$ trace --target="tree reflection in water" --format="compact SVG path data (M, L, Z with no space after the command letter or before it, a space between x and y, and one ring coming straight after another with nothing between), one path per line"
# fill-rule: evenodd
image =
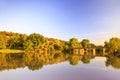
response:
M111 66L116 69L120 69L120 58L114 56L110 56L110 54L107 58L106 62L105 62L107 67L110 66Z
M28 67L28 69L33 70L37 70L42 68L44 66L42 65L53 64L59 63L65 61L65 55L62 54L64 53L48 53L50 54L42 53L0 53L0 68L1 72L3 70L15 69L19 68L23 68Z
M38 70L40 69L45 65L55 64L60 63L66 61L70 61L68 62L72 65L77 65L80 61L84 63L85 64L89 64L91 59L92 59L95 57L91 55L86 55L82 56L78 55L73 55L61 53L57 52L59 53L0 53L0 69L1 71L6 70L21 68L22 68L28 67L29 70ZM106 63L105 61L106 66L110 66L110 65L115 68L120 69L120 58L114 57L115 56L111 56L107 57Z

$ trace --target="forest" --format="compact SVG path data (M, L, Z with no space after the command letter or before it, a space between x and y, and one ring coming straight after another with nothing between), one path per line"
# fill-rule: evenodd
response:
M33 33L29 35L25 34L10 32L4 31L0 31L0 50L4 50L8 49L13 50L31 51L36 51L40 52L45 51L56 51L60 52L69 53L70 51L70 49L78 47L81 48L99 47L92 43L91 43L89 39L84 39L80 41L76 38L73 38L69 39L69 41L62 40L58 39L45 37L41 34L37 33ZM119 56L120 56L120 38L114 37L112 37L109 41L105 41L105 42L103 46L104 47L106 48L106 53L113 54Z

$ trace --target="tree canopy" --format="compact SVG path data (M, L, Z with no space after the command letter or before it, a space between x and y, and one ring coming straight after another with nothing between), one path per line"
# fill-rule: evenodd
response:
M71 49L76 48L86 48L95 47L96 45L92 43L90 43L90 40L86 39L84 39L81 41L80 42L77 38L73 38L69 39L69 41L62 40L58 39L45 37L41 34L37 33L33 33L29 35L25 34L16 33L12 32L0 31L0 49L13 49L28 50L39 50L54 51L68 52L69 53ZM105 47L107 52L110 53L120 53L120 38L115 37L111 38L107 43L106 41L104 46Z
M83 39L81 42L82 46L85 48L90 47L90 41L87 39Z
M114 37L110 39L109 42L105 42L105 45L103 45L107 48L107 52L113 53L120 52L120 38Z

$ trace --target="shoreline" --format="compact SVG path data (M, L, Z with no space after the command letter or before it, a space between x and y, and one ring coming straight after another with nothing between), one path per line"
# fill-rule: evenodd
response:
M17 53L26 52L24 50L20 50L10 49L0 49L0 53Z
M56 52L60 52L62 51L57 51L53 50L55 51L42 50L21 50L9 49L0 49L0 53L21 53L26 52L30 53L28 52L33 53L47 53L54 52L52 53Z

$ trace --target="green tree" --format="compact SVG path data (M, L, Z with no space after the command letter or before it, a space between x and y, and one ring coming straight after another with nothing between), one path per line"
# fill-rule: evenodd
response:
M45 41L43 36L40 34L32 33L34 34L30 34L27 39L27 41L28 41L30 42L26 45L29 45L29 43L33 46L29 46L32 47L34 50L39 49L40 49L40 47L44 42Z
M114 52L120 51L120 39L118 38L111 38L110 41L110 47L113 53Z
M65 42L63 48L63 52L66 53L70 52L69 46L69 42Z
M120 38L119 38L113 37L115 38L112 38L108 41L110 42L105 42L105 45L104 45L109 53L115 53L120 51Z
M57 50L62 51L63 45L62 47L62 42L60 40L56 39L54 41L54 49Z
M71 38L69 41L70 46L71 50L73 48L79 47L79 43L77 38Z
M106 47L106 52L109 52L110 50L110 46L109 42L105 41L104 44L105 49Z
M81 41L82 47L86 48L89 47L90 47L90 41L88 39L84 39Z
M9 39L8 43L8 47L11 49L23 49L24 45L24 42L26 42L22 39L24 38L22 38L18 36L19 37L13 37Z
M24 49L27 50L33 50L33 44L30 40L26 40L28 41L24 42Z

